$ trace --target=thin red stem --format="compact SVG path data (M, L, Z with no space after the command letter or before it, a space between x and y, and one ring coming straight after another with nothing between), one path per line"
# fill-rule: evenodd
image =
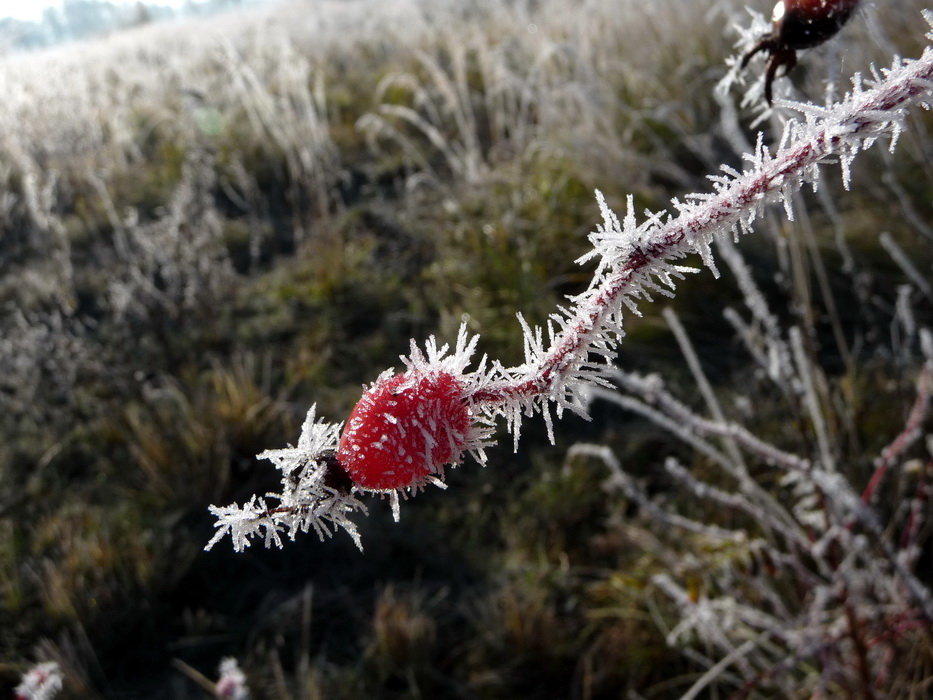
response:
M887 472L894 462L899 459L910 446L919 436L921 426L928 413L931 399L930 392L930 363L924 366L917 383L917 396L909 414L904 428L890 444L882 450L880 457L876 460L876 468L863 492L861 499L863 503L869 503Z
M766 198L778 194L788 178L797 176L836 153L843 143L856 141L874 127L880 129L886 122L885 115L930 92L930 82L933 78L933 51L928 50L908 67L907 75L890 76L873 88L857 95L847 104L843 103L826 111L829 115L822 130L766 162L752 178L741 177L704 203L666 222L655 231L651 242L638 248L611 273L606 276L584 308L564 326L533 373L522 373L524 379L496 382L470 395L472 405L502 405L516 399L525 400L551 394L579 364L607 320L618 307L623 297L637 288L638 280L665 261L692 250L691 241L707 239L716 233L729 230Z

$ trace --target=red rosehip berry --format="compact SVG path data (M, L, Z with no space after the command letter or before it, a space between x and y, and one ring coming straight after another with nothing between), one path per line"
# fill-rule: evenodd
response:
M836 34L852 15L859 0L783 0L775 6L772 18L773 26L773 35L780 44L789 49L804 49L819 45Z
M464 398L464 383L454 375L444 371L408 372L379 378L363 395L351 413L338 444L336 458L352 481L365 489L380 490L398 489L420 484L432 474L441 474L445 464L459 463L471 430L471 417Z
M774 7L772 18L772 31L764 37L743 56L741 67L745 67L753 56L762 51L770 54L766 70L765 94L768 104L772 104L772 84L780 67L785 67L785 76L797 65L797 51L817 46L835 35L849 19L858 5L859 0L779 0Z

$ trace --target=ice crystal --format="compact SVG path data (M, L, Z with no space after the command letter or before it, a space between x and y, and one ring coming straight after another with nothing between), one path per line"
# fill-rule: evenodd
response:
M300 532L314 531L321 539L331 536L338 527L344 529L361 550L362 545L356 526L348 517L353 512L366 510L365 505L355 497L354 493L333 485L333 465L330 457L336 450L340 426L316 420L316 406L312 405L305 420L297 447L264 451L258 457L272 461L282 473L282 492L261 498L254 495L245 505L211 506L210 511L217 518L215 535L205 548L209 549L227 534L231 537L235 551L241 551L249 546L251 537L262 535L266 547L282 545L281 533L292 539ZM273 499L278 502L271 507L265 498Z
M244 506L213 507L218 529L209 546L229 533L237 550L243 549L253 535L263 535L267 545L281 546L281 535L313 530L323 537L342 527L360 544L350 513L366 509L355 495L363 490L389 496L397 518L399 501L430 483L441 485L444 465L459 463L466 452L483 462L494 422L503 418L517 448L523 418L540 413L554 442L552 409L558 419L567 410L583 415L592 389L610 386L606 377L624 333L623 320L654 294L671 295L678 280L696 269L678 263L693 254L718 277L712 244L748 234L766 206L778 204L793 218L792 196L805 185L817 188L821 164L839 163L844 186L851 186L850 162L884 135L896 144L909 106L918 104L928 109L933 85L933 49L928 47L918 60L898 60L868 81L857 75L847 96L828 107L778 100L777 105L800 116L787 122L775 148L768 148L761 133L743 171L727 168L710 178L711 190L671 201L671 212L646 212L639 224L631 196L621 221L598 191L596 197L603 221L589 237L593 249L578 260L582 265L596 261L591 284L551 316L544 327L532 327L519 315L523 335L524 363L510 368L484 357L474 371L467 371L478 340L461 327L454 350L430 337L423 351L413 343L402 375L387 370L368 388L341 438L339 426L315 421L313 406L297 448L263 452L283 473L283 493L266 496L279 502L274 506L255 496ZM792 389L803 393L819 430L819 416L794 337L790 342L767 342L768 373L798 378ZM340 461L347 461L354 483L348 490L328 486L328 474L348 474ZM834 469L824 434L818 430L822 469ZM751 310L773 336L773 321L753 306ZM350 456L357 451L369 455L366 463L354 464ZM388 479L375 474L381 469L396 472ZM746 329L746 343L751 347L757 342ZM933 12L924 11L925 20L933 26ZM741 329L743 321L733 313L733 322Z
M446 372L425 372L411 371L403 374L384 373L363 395L351 414L338 445L337 459L356 484L368 490L385 490L418 486L431 475L442 476L445 465L460 463L470 432L471 418L464 398L465 386L456 376Z
M249 700L250 695L245 675L240 668L235 658L229 657L222 660L219 668L220 676L215 687L215 694L222 700Z
M59 665L55 662L44 662L37 664L28 670L23 676L20 683L15 690L17 700L51 700L63 689L63 677Z
M447 345L439 346L432 335L428 340L423 351L412 341L409 355L400 358L407 371L397 374L391 369L387 370L364 392L341 434L336 451L336 459L354 482L358 490L393 495L393 506L397 506L398 499L421 490L427 483L443 487L444 466L459 464L467 452L481 463L485 462L484 448L488 443L492 424L474 411L473 396L489 383L485 357L475 371L467 372L478 338L470 335L462 324L453 350Z

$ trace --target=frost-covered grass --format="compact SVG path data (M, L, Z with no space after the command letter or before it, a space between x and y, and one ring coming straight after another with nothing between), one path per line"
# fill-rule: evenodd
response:
M516 369L523 361L517 310L533 325L544 323L563 295L585 292L592 270L575 264L599 215L594 188L618 211L631 193L636 211L664 209L671 198L711 188L705 176L753 149L755 109L730 111L740 95L716 96L733 43L730 20L748 21L738 2L299 2L216 25L153 27L74 50L4 60L0 160L2 251L0 514L0 656L19 662L58 661L68 688L80 695L149 687L183 697L182 676L169 671L172 656L210 676L224 656L237 656L253 690L273 696L617 696L629 688L647 696L678 695L691 686L735 689L742 665L779 658L780 643L749 657L745 639L708 640L688 607L694 599L717 611L730 593L744 611L756 589L783 603L807 597L789 572L774 574L774 590L755 584L772 571L751 523L679 490L678 464L716 489L734 489L706 451L679 445L658 428L597 401L591 425L566 418L555 426L555 448L539 418L524 421L519 454L501 434L484 470L471 463L449 473L447 492L430 491L403 504L398 525L380 500L364 499L370 517L351 514L367 551L360 557L349 538L321 543L306 535L280 553L199 552L212 533L207 504L244 501L275 486L256 454L295 441L309 403L332 421L348 416L362 389L418 337L455 341L461 321L482 338L475 350ZM930 189L928 118L912 111L893 155L876 146L852 162L848 193L831 165L817 192L793 194L794 222L767 208L740 247L773 312L731 312L748 288L703 274L681 281L672 303L700 358L686 363L653 305L639 304L646 317L627 320L620 366L627 371L660 371L697 417L744 426L785 453L831 459L859 494L877 470L872 461L902 429L917 396L919 328L929 325ZM793 78L776 83L777 95L822 102L839 98L853 72L921 53L920 1L866 8L832 44L803 55ZM891 607L887 627L864 626L866 655L891 693L921 693L931 671L927 626ZM928 458L921 439L888 466L873 502L886 524L920 523ZM789 403L766 361L793 325L816 397ZM862 687L857 667L789 657L783 679L823 680L826 693ZM750 533L744 545L676 535L646 516L664 511L716 528ZM639 489L625 494L601 463L563 456L581 440L610 447ZM929 581L928 523L886 535L927 544L909 566ZM785 111L759 123L769 147L779 140ZM754 470L765 495L782 493L771 472ZM711 387L696 392L697 362ZM715 393L721 415L703 413Z

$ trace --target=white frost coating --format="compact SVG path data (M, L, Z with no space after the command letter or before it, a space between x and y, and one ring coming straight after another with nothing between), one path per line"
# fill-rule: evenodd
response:
M52 700L63 688L63 675L57 662L42 662L33 666L22 676L20 684L15 688L16 698L22 698L26 700Z
M778 101L783 106L800 112L803 121L790 120L786 125L777 150L772 154L760 134L754 154L745 157L749 164L743 173L718 175L712 178L713 191L671 202L676 214L647 212L641 224L637 223L630 197L624 219L619 220L599 192L596 197L604 222L589 236L593 249L579 261L599 260L591 283L585 293L569 298L573 305L550 318L556 332L549 327L550 345L544 348L542 328L532 328L519 316L524 335L525 363L509 369L493 364L495 376L486 391L476 394L475 400L491 419L502 414L517 440L522 416L531 415L553 401L558 417L568 408L582 414L583 395L586 385L605 383L600 374L613 357L622 332L623 308L636 311L640 299L650 299L650 292L669 287L689 269L672 264L690 253L699 253L704 263L717 275L710 247L711 240L746 233L767 204L782 203L805 184L816 184L821 164L841 159L843 166L882 135L897 136L910 104L927 101L933 88L933 50L927 48L919 60L897 60L892 67L879 72L882 79L870 88L857 81L843 100L828 107ZM925 13L928 23L933 15Z
M714 239L736 238L748 232L766 205L789 204L790 196L806 184L816 187L820 165L839 161L844 185L849 186L849 165L856 155L885 135L895 143L911 104L928 108L933 87L933 50L928 46L918 60L898 60L872 77L873 85L858 75L845 99L825 107L776 99L777 106L799 112L799 118L788 122L773 154L760 135L743 173L727 168L711 178L712 191L672 200L670 212L647 212L638 224L630 196L621 222L599 192L596 199L604 222L589 236L593 249L579 262L598 261L592 280L585 292L569 298L570 305L552 315L546 328L532 327L519 316L525 353L524 363L510 368L484 357L473 372L466 372L478 340L461 327L453 353L430 337L423 351L412 341L410 356L400 358L410 373L445 371L462 381L472 423L466 449L483 464L495 421L502 417L518 443L522 418L539 412L544 416L550 439L554 440L550 403L559 419L566 408L583 416L590 388L609 385L604 373L613 360L622 337L625 310L637 313L639 301L652 299L652 292L671 294L677 279L694 270L674 263L693 253L717 276L711 245ZM249 536L265 531L266 544L280 544L279 532L293 534L313 528L321 536L330 535L330 526L343 527L360 543L348 513L365 508L356 498L323 487L324 455L335 446L340 426L309 421L298 447L262 453L285 473L283 494L269 494L282 504L270 510L263 499L254 496L246 506L212 507L219 529L209 546L229 533L237 550L245 548ZM788 371L787 349L773 343L767 351L772 357L774 375ZM393 492L393 513L405 493ZM933 13L924 10L925 20L933 26ZM299 474L298 484L293 486L288 474ZM832 463L828 450L823 451L823 461ZM745 38L762 33L752 28Z
M298 533L312 530L322 539L331 536L336 529L343 528L361 550L362 545L356 526L349 518L349 514L358 511L366 512L366 506L351 494L346 494L325 484L327 470L326 457L335 450L342 424L326 424L315 419L316 406L312 405L307 414L297 446L263 452L258 457L272 461L282 473L282 493L268 494L265 499L254 496L241 507L235 504L226 507L210 506L210 512L217 517L215 534L204 549L209 549L226 535L230 535L235 551L241 551L249 546L251 537L263 535L266 547L282 547L281 533L293 540ZM268 505L266 498L277 500L277 505Z

